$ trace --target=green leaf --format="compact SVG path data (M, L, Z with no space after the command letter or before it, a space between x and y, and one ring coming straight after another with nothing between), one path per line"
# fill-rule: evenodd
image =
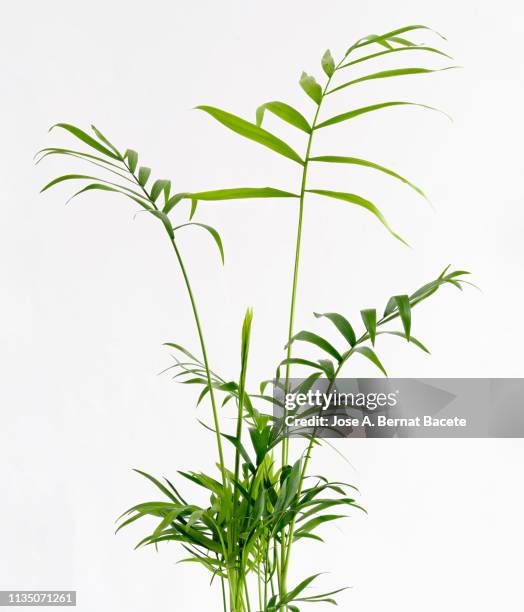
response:
M426 195L421 188L418 187L399 174L383 166L360 158L340 156L319 156L310 158L310 161L333 163L358 165L377 170L395 178L406 184L426 199L428 199Z
M305 532L309 533L310 532L320 525L330 521L337 520L341 518L347 518L347 515L330 515L329 514L325 515L319 516L308 521L299 529L297 530L297 534Z
M441 55L449 59L453 59L451 56L438 49L422 45L413 45L411 46L388 49L365 56L358 58L339 67L341 69L355 65L365 61L373 59L388 54L407 51L425 51Z
M139 170L138 176L138 180L139 184L143 187L145 186L148 180L151 173L151 169L147 167L140 167Z
M154 183L151 189L150 195L153 202L156 202L160 194L170 185L170 181L161 179L157 179Z
M425 345L416 338L410 334L409 342L416 346L425 352L425 353L430 354L430 352ZM378 331L376 335L380 335L384 334L397 336L402 338L407 339L405 332L395 331Z
M133 173L134 173L138 163L138 154L136 151L128 149L125 154L126 159L127 157L129 168L132 174Z
M269 132L237 116L214 107L208 106L198 106L197 108L202 110L233 131L270 149L302 165L304 162L296 152L287 144Z
M120 160L121 158L121 154L115 146L93 125L91 125L91 128L97 137L104 143L116 154Z
M328 95L352 85L371 80L418 74L426 74L449 70L456 67L448 67L437 69L430 69L414 67L408 68L400 68L381 71L352 80L333 89L327 92Z
M317 346L335 358L338 363L342 360L342 356L340 354L329 342L320 336L314 333L306 331L302 331L293 336L292 341L302 341L307 342L313 344Z
M240 188L223 189L208 191L186 194L187 198L206 201L216 201L238 199L265 198L282 197L293 197L298 198L299 196L295 194L270 187L265 187L257 188L246 187Z
M165 214L168 214L174 207L177 204L182 200L188 196L188 194L186 193L179 193L174 195L170 198L168 200L165 204L162 210Z
M377 316L376 309L365 309L361 311L361 316L371 341L374 346L375 343L377 322Z
M300 85L307 95L315 101L318 106L323 98L322 90L321 86L317 82L314 77L303 72L299 81Z
M324 53L321 61L322 67L327 76L330 78L332 77L335 71L335 63L333 58L329 49Z
M422 104L403 101L393 101L389 102L381 103L359 108L333 117L315 126L315 130L332 125L348 120L352 119L360 115L390 107L399 106L414 106L442 113L448 117L450 116L436 108Z
M398 295L394 297L402 322L407 340L410 341L411 319L411 307L409 297L406 295Z
M210 226L205 224L194 222L189 222L191 223L186 223L178 226L174 228L174 232L184 227L191 226L197 226L202 228L209 232L217 245L219 250L222 262L224 265L224 252L221 238L217 230Z
M337 313L314 313L315 318L319 318L324 317L329 319L337 328L351 346L354 346L356 343L356 336L354 331L351 325L347 319L343 316Z
M65 123L57 123L50 128L49 132L56 127L66 130L92 148L111 158L120 160L120 157L112 151L104 146L88 134L82 130L73 125Z
M373 214L396 239L408 246L409 246L405 240L392 230L385 217L375 205L369 201L355 194L325 190L312 189L308 189L307 192L314 193L355 204L364 208Z
M256 124L259 128L262 124L264 115L266 110L272 113L284 121L309 134L312 130L308 122L301 113L286 103L278 101L270 101L257 108L256 115Z
M319 576L322 574L318 573L309 577L304 580L296 587L289 592L285 596L279 603L281 605L291 602L310 584Z
M189 217L190 221L193 218L196 212L198 203L198 199L194 198L192 198L191 201L191 207Z
M373 363L383 372L386 377L387 373L374 351L368 347L356 347L353 351L360 353L368 359Z
M179 501L161 482L159 482L156 478L145 472L134 468L133 472L134 471L143 476L149 480L163 493L174 502L178 505Z
M170 220L168 216L164 213L156 209L152 209L148 211L159 219L163 224L169 236L172 241L174 238L174 230Z
M444 36L432 29L424 25L408 25L378 36L377 35L369 36L359 40L349 49L348 54L351 50L375 43L385 42L407 32L418 30L427 30L433 32L441 38L446 40Z

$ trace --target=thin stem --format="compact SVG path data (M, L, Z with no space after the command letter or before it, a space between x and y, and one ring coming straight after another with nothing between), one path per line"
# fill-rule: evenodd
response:
M315 130L322 103L326 95L334 74L346 59L349 51L337 65L332 75L328 77L314 116L307 144L301 183L294 266L289 322L287 351L286 355L285 392L288 392L291 369L290 360L292 356L292 340L294 332L294 328L299 272L303 224L304 204L307 185L307 179L310 154ZM279 589L282 597L286 595L287 587L287 574L290 552L293 540L294 522L293 520L287 535L283 529L281 536L281 566L279 574ZM289 452L289 438L284 437L282 444L282 468L288 464ZM287 611L287 606L283 607Z
M216 436L220 467L223 487L226 488L227 481L218 415L217 406L211 379L211 372L207 355L207 351L197 306L189 278L180 252L173 237L169 234L169 238L175 252L184 280L191 305L199 339L212 408L213 418ZM155 210L157 210L157 207L151 196L143 185L139 182L138 178L131 169L124 157L119 153L122 162Z
M222 484L226 489L227 480L226 475L225 466L217 407L211 379L211 373L208 360L207 352L198 310L192 289L186 269L179 250L174 239L170 235L170 240L176 255L184 280L190 301L198 334L206 375L212 409L214 425L216 435L219 458L219 462L222 478Z

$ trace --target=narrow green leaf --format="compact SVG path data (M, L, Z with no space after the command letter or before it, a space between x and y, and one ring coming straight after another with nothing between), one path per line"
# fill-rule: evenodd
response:
M189 218L190 220L191 221L194 216L196 212L198 203L198 199L196 198L192 198L191 201L191 206Z
M209 232L212 237L217 245L219 250L222 262L224 265L224 253L222 241L220 236L217 230L211 226L205 224L194 222L189 222L191 223L186 223L178 226L174 228L174 232L184 227L191 226L197 226L202 228Z
M174 502L178 505L179 501L160 481L159 482L156 478L145 472L134 468L133 472L134 471L143 476L149 480L163 493Z
M375 205L369 201L355 194L325 190L312 189L308 189L307 192L314 193L355 204L364 208L373 214L396 239L408 246L409 246L405 240L392 230L385 217Z
M368 359L373 363L383 372L386 377L387 373L374 351L368 347L356 347L353 351L360 353Z
M155 203L159 196L170 183L171 182L167 180L159 179L154 182L154 183L151 189L150 195L152 199Z
M163 224L169 236L172 241L174 238L174 230L170 220L168 216L164 213L158 210L149 209L149 212L159 219Z
M286 143L269 132L237 116L214 107L208 106L198 106L197 108L207 113L228 128L242 136L258 143L302 165L303 161L297 153Z
M350 164L362 166L377 170L401 181L410 187L426 199L428 199L426 195L421 188L418 187L399 174L383 166L360 158L340 156L319 156L310 158L310 161L321 162L344 164Z
M262 124L264 115L266 110L272 113L284 121L307 133L311 133L311 127L308 122L301 113L286 103L278 101L270 101L257 108L256 115L256 124L259 128Z
M418 30L427 30L434 33L446 41L445 37L436 31L424 25L409 25L391 31L381 35L375 35L366 37L358 41L351 47L348 53L352 50L358 48L374 43L386 42L389 40L407 32Z
M307 95L315 101L317 105L321 102L323 95L321 86L317 82L313 76L309 75L305 72L303 72L299 81L300 85Z
M416 346L426 353L430 355L430 352L426 346L416 338L410 334L410 343ZM402 338L407 339L405 332L395 331L378 331L376 335L380 335L384 334L397 336Z
M49 132L56 127L66 130L92 148L111 158L119 160L119 156L109 149L104 146L88 134L79 128L73 125L65 123L57 123L50 128Z
M140 167L139 170L138 176L138 180L139 184L143 187L145 186L148 180L151 173L151 169L147 167Z
M350 346L354 346L356 343L356 336L354 331L351 325L347 319L343 316L337 313L314 313L315 318L319 318L324 317L328 319L334 324L350 345Z
M214 190L187 194L186 197L199 200L208 201L215 201L237 199L266 198L281 197L291 197L298 198L299 196L295 194L270 187L265 187L257 188L246 187L242 188L237 188Z
M453 59L451 56L440 50L435 48L422 45L414 45L408 46L392 48L364 56L349 62L341 66L340 69L346 68L375 58L394 53L408 51L423 51L438 54L449 59Z
M126 159L127 157L129 168L132 174L133 173L134 173L138 163L138 154L136 151L128 149L125 154Z
M338 363L342 360L342 357L338 351L326 340L320 336L314 333L306 331L302 331L293 336L292 341L302 341L307 342L313 344L317 346L335 358Z
M332 77L335 71L335 63L333 58L329 49L324 53L321 62L322 68L328 77Z
M436 69L430 69L414 67L392 69L378 72L357 78L328 91L327 95L334 93L352 85L371 80L387 78L410 75L425 74L449 70L457 67L453 66L454 67L448 67Z
M410 300L408 295L398 295L394 297L402 322L407 340L410 341L411 319L411 309Z
M297 531L297 533L310 532L320 525L330 521L337 520L341 518L347 518L347 515L331 515L327 514L316 517L308 521L302 526Z
M295 365L302 365L310 367L316 369L322 370L323 368L319 363L311 361L306 359L298 358L287 358L281 361L280 365L288 365L286 364Z
M450 119L449 115L438 109L433 107L417 103L401 101L393 101L391 102L381 103L359 108L333 117L317 125L315 129L318 129L332 125L348 120L352 119L360 115L390 107L399 106L414 106L423 108L428 110L432 110L443 114Z
M376 309L365 309L361 311L361 316L367 331L369 333L370 339L373 345L375 344L376 333L377 321L377 316Z
M318 573L305 579L296 587L286 594L284 598L280 601L280 605L291 602L310 584L319 576L322 574Z
M170 198L168 200L165 204L162 211L166 214L168 214L174 207L177 204L182 200L188 196L190 194L184 193L179 193L174 195Z
M118 150L94 125L91 125L91 128L97 137L104 143L116 154L120 160L121 158L121 154Z

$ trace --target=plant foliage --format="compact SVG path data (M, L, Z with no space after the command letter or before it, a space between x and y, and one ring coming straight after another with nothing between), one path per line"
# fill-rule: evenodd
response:
M173 248L193 312L199 349L192 352L176 342L167 342L174 359L168 370L177 382L196 386L196 405L209 401L213 424L201 424L215 435L218 457L216 474L179 470L176 487L169 479L159 479L141 470L135 470L153 485L154 499L133 506L120 517L117 531L140 520L148 530L136 548L177 541L186 552L182 562L199 564L209 572L212 581L220 582L223 608L235 612L288 610L298 612L303 603L336 603L334 597L341 589L311 594L310 588L320 575L309 576L291 587L288 578L292 551L300 540L321 541L325 525L346 517L349 510L362 509L355 499L357 492L354 486L308 473L312 449L321 442L311 435L305 448L291 461L289 441L270 409L279 401L266 393L268 382L288 391L293 367L306 369L301 391L310 388L320 376L327 378L332 385L355 354L370 361L385 376L386 370L376 351L382 334L398 336L427 353L428 349L412 333L414 307L448 284L460 289L467 271L445 269L441 274L412 293L397 294L388 299L383 312L373 308L361 309L360 320L351 322L347 315L335 312L315 313L320 327L332 329L338 339L333 342L314 330L295 331L295 316L305 201L308 197L346 205L374 217L397 241L406 242L390 225L379 206L364 195L346 192L330 186L309 184L308 169L311 164L344 164L385 175L426 198L421 188L387 165L355 157L350 150L346 155L312 154L316 132L359 118L371 118L375 112L403 107L437 110L425 104L409 101L385 100L320 120L321 111L332 96L346 95L348 87L363 86L368 82L399 77L424 75L449 69L448 65L435 68L411 65L379 70L378 61L385 57L403 59L432 57L445 61L451 58L435 46L411 41L411 35L440 36L424 26L414 25L359 39L336 61L328 49L321 57L322 80L304 71L298 81L310 111L301 111L280 100L265 102L256 109L254 122L213 106L203 105L197 108L229 130L301 166L300 183L291 190L273 186L220 188L208 191L175 191L171 180L153 178L152 169L141 164L140 155L133 149L120 149L92 125L90 133L68 123L53 125L75 139L73 148L48 147L39 152L38 161L54 156L72 157L92 168L91 173L68 173L51 180L41 191L63 184L80 184L68 201L91 191L113 192L128 199L160 222ZM275 378L262 383L256 393L248 390L247 381L253 313L248 309L241 330L238 375L225 379L210 366L196 299L177 239L181 229L205 230L216 246L223 263L224 251L220 233L209 224L193 221L199 202L210 202L289 197L297 202L297 241L294 255L288 333L284 357L280 359ZM269 113L301 132L305 141L301 153L263 126ZM220 411L228 406L234 409L235 431L221 431ZM181 493L182 483L204 494L205 503L194 503ZM320 355L316 361L297 352L306 346ZM224 449L227 444L234 458L232 465L226 462ZM354 75L355 67L366 69L364 75ZM189 220L182 204L189 201Z

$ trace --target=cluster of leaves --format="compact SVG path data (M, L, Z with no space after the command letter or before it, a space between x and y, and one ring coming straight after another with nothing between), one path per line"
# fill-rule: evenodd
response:
M303 342L312 344L333 359L320 359L315 362L304 358L294 357L284 359L280 365L292 364L306 366L316 371L308 377L308 384L313 384L322 374L332 381L336 379L345 363L355 354L360 354L369 360L387 377L387 372L374 350L365 343L370 343L374 348L377 336L385 334L401 337L427 353L429 352L425 345L412 335L412 308L438 291L441 286L448 284L462 290L462 284L472 284L462 278L470 273L463 270L449 271L449 265L437 278L425 284L410 295L404 294L392 296L388 301L381 317L377 316L377 309L363 309L360 313L365 332L357 338L353 327L346 317L338 313L314 313L317 318L327 318L336 328L348 345L341 352L325 338L311 331L303 330L293 336L292 342ZM385 325L400 318L403 328L399 330L381 329ZM277 370L277 381L280 376L280 370Z
M246 187L214 190L190 194L194 204L200 200L205 201L257 198L297 198L303 201L305 194L315 194L358 206L368 211L397 239L407 244L401 236L393 230L381 210L370 200L360 195L336 190L308 186L306 181L308 165L312 162L351 165L371 169L400 181L427 199L422 189L397 172L381 164L354 156L326 155L312 155L312 141L317 131L381 110L396 107L412 106L442 112L428 105L409 101L387 101L352 109L319 122L320 109L326 98L351 86L369 81L411 75L421 75L451 69L453 65L435 69L416 67L404 67L374 72L345 82L337 86L332 86L333 79L354 66L392 54L417 51L440 56L450 59L449 55L434 47L415 43L403 36L407 32L430 29L420 25L404 27L382 35L372 35L359 40L347 50L341 61L336 64L329 50L324 54L321 62L322 68L328 80L323 88L313 76L303 72L299 82L302 89L315 104L316 109L312 122L308 121L298 109L282 101L271 101L263 104L256 110L256 123L251 122L236 115L215 107L203 105L197 107L230 130L273 151L303 167L303 178L300 192L296 193L272 187ZM306 153L303 157L279 137L263 128L262 124L268 112L307 135ZM382 50L350 60L350 56L361 49L365 51L372 45Z
M346 493L355 488L346 483L330 482L323 477L309 477L317 482L306 487L301 486L305 477L302 457L292 465L277 468L272 451L281 440L277 428L272 426L272 414L263 414L254 408L255 400L263 396L249 394L245 389L245 375L247 368L251 319L247 315L242 334L241 369L239 382L227 381L213 372L212 386L224 394L223 405L233 398L239 410L236 435L220 434L235 448L235 470L226 470L226 482L222 483L205 473L178 471L180 476L204 489L210 497L206 507L189 503L167 478L164 483L145 472L136 471L152 481L165 499L138 504L124 514L118 530L144 517L153 517L158 521L154 530L136 546L156 545L166 541L179 541L190 555L182 561L202 564L215 577L228 581L230 588L234 580L233 594L241 593L248 574L253 573L258 577L260 599L264 610L277 610L288 604L292 611L296 601L331 601L332 592L306 597L302 591L313 581L312 576L281 597L276 591L274 582L279 569L278 547L285 529L293 522L297 526L293 540L307 539L323 541L316 531L322 524L343 518L346 514L325 512L334 507L361 507ZM169 347L184 356L184 361L175 356L175 376L185 383L202 385L199 401L210 391L201 361L178 343L168 343ZM248 449L242 439L241 425L247 422L250 445ZM233 601L233 607L239 609L240 601Z
M221 238L216 229L209 225L191 221L196 209L196 203L192 204L189 222L174 226L169 216L172 210L183 200L190 196L186 193L172 193L172 181L165 179L157 179L151 182L151 168L138 165L139 155L134 149L126 149L123 154L95 126L91 126L93 136L76 126L66 123L58 123L49 129L59 128L68 132L81 142L89 147L88 151L58 147L48 147L39 151L36 156L36 164L48 157L56 155L70 157L86 162L91 166L103 170L104 174L98 176L74 173L59 176L48 183L41 189L41 193L64 182L79 181L85 185L67 200L68 203L80 195L93 191L102 191L116 193L129 199L162 222L171 240L174 240L175 233L185 227L191 226L204 228L217 244L222 262L224 262L224 252Z

